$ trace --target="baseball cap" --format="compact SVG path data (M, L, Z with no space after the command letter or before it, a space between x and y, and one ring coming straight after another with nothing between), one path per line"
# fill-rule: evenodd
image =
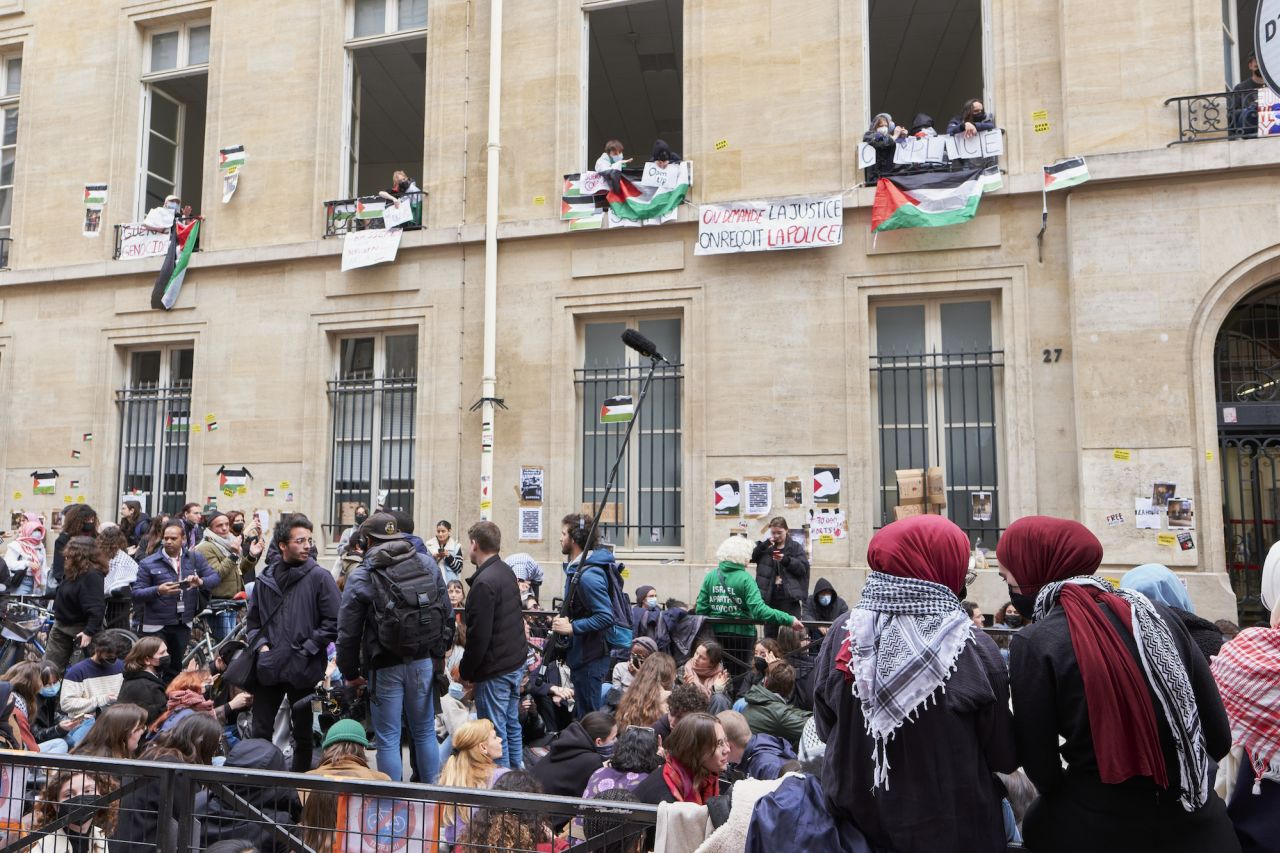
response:
M381 540L391 540L403 538L398 521L390 512L376 512L369 516L359 529L369 538Z

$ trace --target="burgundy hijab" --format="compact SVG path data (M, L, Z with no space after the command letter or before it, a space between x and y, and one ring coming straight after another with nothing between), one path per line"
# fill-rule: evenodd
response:
M907 518L884 527L873 536L868 547L867 558L870 569L894 576L928 581L945 586L958 596L964 585L969 559L969 540L960 528L948 519L938 515L921 515Z
M1131 606L1122 598L1097 586L1063 585L1056 604L1062 608L1083 683L1091 733L1101 781L1113 785L1138 776L1151 777L1159 786L1168 788L1167 771L1156 728L1155 711L1144 675L1103 608L1109 609L1132 635ZM1017 520L1001 535L996 556L1025 595L1035 597L1044 585L1076 576L1094 574L1102 562L1103 550L1098 538L1079 522L1037 515Z

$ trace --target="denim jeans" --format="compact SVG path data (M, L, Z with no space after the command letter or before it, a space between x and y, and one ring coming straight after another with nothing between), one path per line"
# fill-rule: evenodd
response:
M497 763L509 769L523 768L523 750L522 733L519 716L520 685L525 669L523 663L519 668L508 674L476 683L474 693L478 718L491 720L503 744L503 756Z
M601 687L610 670L612 660L607 656L588 664L581 665L571 670L570 679L574 691L575 715L579 719L591 711L600 710L603 706L601 699Z
M65 739L69 747L73 749L85 738L94 724L96 720L86 720L73 730L66 735Z
M373 695L370 708L374 731L378 770L397 782L403 780L401 744L402 719L407 719L420 773L424 783L435 784L440 768L440 754L435 737L434 706L432 687L433 672L431 658L424 659L373 670L371 680Z
M209 627L212 640L215 645L223 640L236 627L236 610L228 610L213 613L206 619Z

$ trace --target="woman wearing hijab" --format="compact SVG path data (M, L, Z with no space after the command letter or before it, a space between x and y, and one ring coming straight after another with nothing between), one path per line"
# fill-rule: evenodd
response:
M23 516L17 538L7 546L4 559L9 579L5 582L10 594L25 595L43 591L46 562L46 551L45 544L46 530L42 518L36 513L27 512Z
M1270 627L1247 628L1226 644L1212 662L1212 670L1230 722L1234 746L1243 750L1239 773L1227 807L1243 853L1273 853L1280 850L1280 716L1276 713L1280 705L1280 543L1273 545L1264 563L1261 594L1263 604L1270 612Z
M1120 587L1141 593L1154 603L1166 605L1177 615L1206 659L1210 660L1219 653L1224 641L1221 630L1213 623L1196 615L1192 603L1185 586L1171 570L1160 564L1144 564L1129 571L1121 579Z
M891 523L873 536L866 555L872 571L852 612L828 631L816 666L815 715L818 737L827 744L822 783L832 814L855 822L872 846L902 853L1004 853L1006 842L1001 803L1004 792L993 773L1016 769L1005 666L994 643L975 627L959 602L971 552L968 538L956 525L941 516L925 515Z
M1019 759L1040 795L1026 815L1022 831L1028 847L1038 852L1159 850L1163 853L1231 853L1240 849L1221 799L1212 790L1209 759L1220 759L1230 748L1230 729L1209 668L1178 617L1166 607L1093 576L1104 555L1098 539L1077 521L1031 516L1013 523L1000 539L997 555L1015 607L1035 622L1011 637L1010 676Z

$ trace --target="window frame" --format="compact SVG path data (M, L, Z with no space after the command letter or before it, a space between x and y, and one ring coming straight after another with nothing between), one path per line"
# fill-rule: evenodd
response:
M427 23L423 26L406 29L398 29L400 0L384 0L384 28L382 32L361 36L355 36L355 14L356 0L349 0L346 5L345 45L349 48L370 46L386 42L395 41L428 34L430 26L430 2L427 6Z
M200 75L206 75L206 110L207 106L207 84L210 66L209 62L189 64L190 30L208 27L210 32L210 56L212 51L212 18L204 17L143 28L143 72L140 76L141 102L135 187L135 211L138 222L148 213L147 198L151 136L151 115L154 99L157 94L177 104L179 108L177 123L177 140L175 147L173 188L172 194L183 197L184 135L188 106L153 85L164 81ZM153 40L155 36L175 32L180 35L175 68L151 72ZM201 182L205 174L201 168Z
M190 438L193 413L196 409L194 402L194 390L196 371L196 348L194 339L143 343L120 347L119 351L124 361L123 386L116 391L120 427L115 484L118 494L125 495L130 451L141 448L150 448L150 475L152 491L148 495L148 512L154 516L163 511L178 512L190 489L193 469ZM133 444L129 441L130 425L127 415L129 405L147 405L145 396L131 396L154 391L154 412L149 421L155 436L152 441ZM181 442L169 443L163 438L173 430L166 429L164 422L172 406L160 404L179 400L185 388L188 423ZM166 464L173 450L181 451L184 482L182 491L174 490L173 510L164 510ZM159 353L160 370L156 384L138 384L133 375L135 356L150 352ZM174 355L183 350L191 351L192 379L175 381L173 374Z
M976 429L990 428L994 434L994 482L989 484L963 484L965 495L977 491L991 491L993 495L993 515L990 522L967 522L992 526L993 540L983 542L984 548L992 549L1005 526L1002 522L1016 518L1016 507L1011 506L1006 439L1008 420L1005 408L1008 361L1001 299L998 293L963 290L951 293L924 294L871 298L867 304L867 351L872 361L869 374L870 445L874 461L872 499L872 529L878 529L894 520L883 516L887 494L896 494L897 484L884 481L885 464L881 412L881 378L875 367L879 342L878 310L882 308L923 306L924 310L924 352L919 359L911 358L909 365L923 370L924 428L924 446L926 457L931 466L942 467L948 500L946 518L954 512L969 513L969 507L952 507L956 486L947 476L951 442L945 433L956 424L955 418L948 420L945 410L946 388L938 386L945 381L938 373L951 363L930 358L931 354L942 354L942 309L944 305L984 303L990 307L991 351L1002 353L999 363L992 358L976 366L995 365L991 369L1000 371L991 382L991 420L985 423L980 412L974 422ZM964 523L956 523L969 534L971 542L982 538L985 528L971 530ZM964 419L961 429L967 429L968 419Z
M686 510L687 491L684 486L690 472L687 463L687 444L689 440L688 410L685 385L688 375L683 366L688 319L683 311L666 309L650 312L638 311L618 313L613 312L582 314L576 318L577 333L573 368L575 372L584 369L586 360L587 325L622 323L625 329L638 330L640 322L670 320L679 322L681 357L677 362L681 369L676 375L679 379L679 427L673 431L679 438L678 462L680 475L674 489L649 487L647 491L674 491L677 497L680 543L655 545L641 540L641 528L639 512L641 488L641 454L637 449L624 460L626 489L612 491L610 503L622 502L629 522L631 506L636 508L635 523L623 527L623 541L613 543L616 554L628 554L644 559L661 559L685 555L692 531ZM583 385L574 381L574 507L585 509L585 460L584 456L585 392ZM623 345L623 368L643 367L647 362L635 351ZM632 437L632 448L639 448L641 432L639 421ZM610 453L605 460L604 483L615 457ZM549 535L558 535L558 519L550 519L548 523L555 522L555 530ZM601 528L617 526L602 524Z
M22 50L0 51L0 163L3 159L3 153L8 150L13 150L13 171L9 184L0 184L0 194L7 190L10 195L10 221L6 224L0 225L0 238L12 238L13 214L16 190L17 150L21 127L16 127L14 141L11 145L3 143L3 132L9 110L15 111L15 122L20 122L21 118L20 100L21 96L21 71L19 71L19 90L12 94L7 94L9 79L9 64L16 58L21 64L23 57ZM10 251L0 252L0 268L8 268Z
M144 29L143 71L141 78L144 83L189 75L208 71L210 63L208 57L203 63L190 63L190 48L191 30L206 27L210 30L210 54L212 46L212 29L211 18L199 18ZM179 39L174 68L152 71L153 47L154 37L177 32Z

